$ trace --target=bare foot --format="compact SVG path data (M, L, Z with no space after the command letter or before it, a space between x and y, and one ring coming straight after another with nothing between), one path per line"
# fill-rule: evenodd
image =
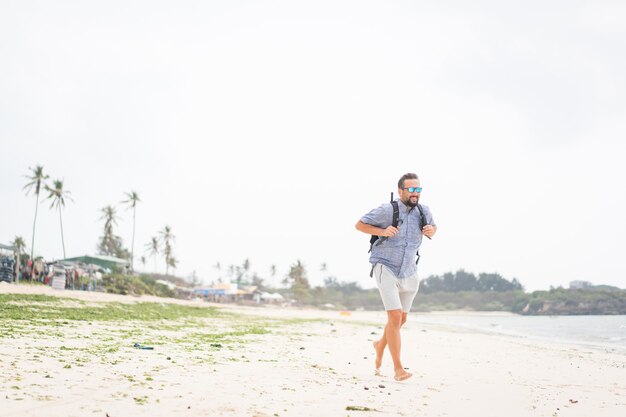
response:
M378 376L382 375L381 374L380 370L382 363L382 359L384 351L384 347L382 351L380 351L378 347L379 343L379 341L373 341L373 346L376 352L375 367L375 374Z
M407 371L402 371L402 373L398 374L395 375L394 378L396 381L403 381L409 379L411 376L412 378L412 373L406 372Z

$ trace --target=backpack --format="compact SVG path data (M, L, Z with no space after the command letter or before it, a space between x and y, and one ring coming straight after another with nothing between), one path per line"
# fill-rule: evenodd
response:
M392 227L397 227L399 222L399 210L398 203L393 197L393 192L391 192L391 204L393 209L392 222ZM420 229L424 227L427 223L420 204L418 203L416 207L419 213L420 219ZM372 235L370 238L370 248L368 253L370 253L375 243L381 238L381 243L388 238L384 237L380 237L376 235ZM416 254L417 258L415 263L418 264L420 257L421 257L418 250ZM373 266L370 275L371 277L373 273Z

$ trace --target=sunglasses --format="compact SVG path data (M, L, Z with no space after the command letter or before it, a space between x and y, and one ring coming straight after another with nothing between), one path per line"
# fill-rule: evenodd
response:
M422 191L422 187L407 187L409 188L404 188L402 189L406 190L410 193L417 192L417 193L421 193Z

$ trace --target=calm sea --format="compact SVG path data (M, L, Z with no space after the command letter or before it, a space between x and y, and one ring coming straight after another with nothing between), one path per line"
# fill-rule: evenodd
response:
M468 329L494 333L536 339L613 349L626 353L626 315L612 316L521 316L505 314L474 314L470 313L456 314L435 313L431 314L413 313L411 320L424 323L441 324Z

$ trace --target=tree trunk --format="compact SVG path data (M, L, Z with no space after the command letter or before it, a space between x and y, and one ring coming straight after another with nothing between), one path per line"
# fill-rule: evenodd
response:
M63 228L62 217L62 211L60 206L59 206L60 224L61 229L61 233L63 252L63 257L65 260L66 256L64 240Z
M38 203L39 193L37 193L36 196L36 203L34 220L33 225L33 229L31 245L31 254L30 259L34 267L34 248L35 234L36 222L38 211ZM34 268L31 268L31 282L34 276Z
M135 231L135 219L136 209L137 208L133 207L133 230L131 248L131 272L134 272L134 249Z
M19 284L20 265L20 251L18 248L17 256L17 260L15 276L16 279L15 280L16 284Z

